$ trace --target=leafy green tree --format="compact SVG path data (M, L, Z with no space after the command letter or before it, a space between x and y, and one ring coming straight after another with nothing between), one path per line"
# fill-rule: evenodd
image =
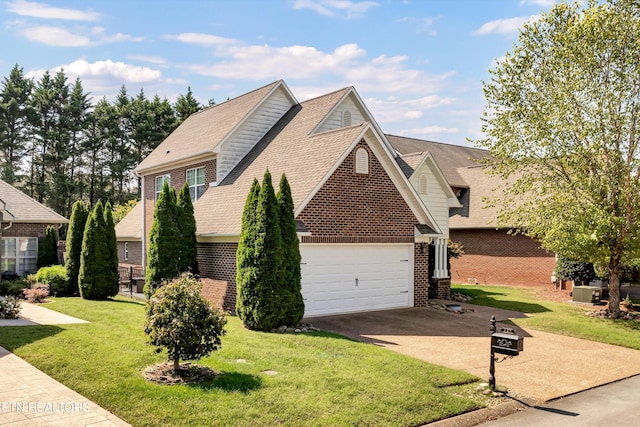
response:
M16 64L12 69L9 76L3 79L3 85L0 94L0 178L6 182L13 185L18 180L21 170L21 162L27 151L30 134L30 121L33 115L30 99L34 84L32 80L25 77L23 69Z
M112 213L112 208L110 202L107 202L104 209L105 235L109 251L108 265L112 277L110 283L113 288L112 291L115 296L119 289L119 267L118 258L117 239L115 231L115 226Z
M247 325L247 319L253 318L252 312L258 300L255 269L255 246L257 238L256 215L260 190L260 185L257 179L254 180L246 200L242 218L241 233L236 254L236 313L241 320Z
M58 233L56 228L52 226L46 226L45 235L43 239L40 243L38 251L37 266L39 268L45 267L57 264L59 263L57 249L58 237Z
M640 106L640 50L637 43L640 30L640 3L632 0L608 0L557 4L539 19L525 24L511 52L491 70L491 80L483 85L487 104L483 129L486 137L477 144L489 149L495 161L490 161L492 173L510 179L499 220L500 225L517 225L520 231L540 241L543 247L568 259L581 259L608 269L610 295L608 308L614 317L620 314L620 279L622 266L629 260L638 257L640 213L640 139L638 121Z
M582 284L586 285L597 277L597 276L592 263L568 260L563 258L558 258L555 271L557 278L561 280L572 280L578 286Z
M177 198L178 216L178 224L181 237L176 244L180 247L179 262L178 270L182 273L187 272L194 274L198 274L197 252L196 229L196 221L194 215L194 210L189 190L189 185L185 182L178 194Z
M282 324L282 310L280 306L281 300L282 282L280 278L282 270L282 236L280 228L279 209L272 183L271 175L267 169L265 173L258 198L255 221L256 236L255 240L254 267L255 280L254 297L244 305L245 311L248 306L247 315L243 320L246 326L252 329L267 331Z
M72 295L79 291L78 278L81 262L80 262L83 243L84 232L89 213L89 209L85 202L79 200L74 203L68 227L66 239L66 254L65 267L68 279L69 287L65 292L66 295Z
M297 235L293 199L292 201L291 190L285 174L283 174L280 181L277 199L279 209L280 227L282 235L282 271L280 277L282 281L281 288L281 295L283 299L281 306L283 311L282 316L282 323L288 325L298 325L304 315L304 311L305 307L301 291L301 271L300 266L301 260L301 256L299 248L299 240Z
M148 262L146 272L145 294L150 298L163 281L172 280L180 275L179 264L180 249L177 244L181 237L178 225L178 210L175 189L169 187L168 183L165 181L163 189L158 198L154 211L154 217L150 232L150 240L148 254Z
M178 371L180 367L180 359L187 360L196 360L207 356L221 347L221 337L227 333L224 328L226 320L222 311L214 308L201 294L201 287L189 274L183 274L177 279L163 285L147 303L146 310L145 332L149 337L149 343L157 347L156 352L167 350L169 360L173 362L174 371Z
M80 262L80 268L78 280L80 292L81 296L85 299L97 300L106 299L117 294L118 290L117 286L113 287L113 276L111 266L111 252L109 246L108 241L105 237L107 234L104 211L102 202L98 201L95 206L87 221L84 234Z
M138 204L138 200L130 200L125 203L121 204L116 204L113 208L112 213L113 219L115 224L118 224L134 207Z

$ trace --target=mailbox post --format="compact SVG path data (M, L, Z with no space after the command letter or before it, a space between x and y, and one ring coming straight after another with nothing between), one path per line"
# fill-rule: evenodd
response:
M496 353L505 355L505 358L511 358L518 355L523 349L523 337L516 335L515 330L502 328L500 332L496 332L496 321L495 316L492 316L490 321L491 343L490 359L489 382L490 388L494 390L496 386L495 375L495 363L497 362Z

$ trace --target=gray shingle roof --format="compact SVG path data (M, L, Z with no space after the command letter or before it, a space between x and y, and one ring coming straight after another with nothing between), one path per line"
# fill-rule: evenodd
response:
M17 223L36 223L59 224L68 223L68 220L42 204L33 199L4 181L0 180L0 200L5 203L0 203L0 206L5 205L4 222L8 220Z
M134 208L119 222L115 226L116 235L119 240L141 240L142 234L141 221L142 223L142 203L138 202Z

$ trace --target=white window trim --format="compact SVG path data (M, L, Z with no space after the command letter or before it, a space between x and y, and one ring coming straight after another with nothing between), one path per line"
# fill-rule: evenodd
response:
M355 174L369 174L369 153L365 148L361 147L356 150L355 155Z
M198 198L198 190L197 192L198 187L202 187L204 191L206 188L205 184L206 180L206 171L204 166L200 166L202 167L194 168L190 169L185 172L185 179L188 184L188 178L189 172L194 172L195 180L195 185L189 185L189 189L191 193L191 188L194 188L194 198L193 196L191 200L195 202ZM198 184L197 179L197 172L200 168L204 171L203 176L203 182L200 184Z
M38 268L36 267L38 252L38 237L11 236L13 237L3 237L0 241L0 245L2 245L2 249L0 249L0 252L4 252L5 242L11 239L16 241L16 248L15 257L11 257L15 262L15 271L21 274L25 271L34 272L36 271L26 270L24 268L24 260L29 259L34 260L33 264L34 268ZM30 257L20 256L20 242L26 240L31 240L35 240L35 245L36 251L34 256ZM7 256L2 256L0 259L0 266L1 264L1 260L8 259L10 258Z
M129 260L129 253L128 242L124 242L124 259L125 261Z
M154 182L154 189L155 193L154 200L157 201L159 196L162 191L162 187L164 186L164 180L168 181L168 184L171 185L171 179L170 174L166 174L162 175L159 175L155 177ZM158 181L161 177L163 179L161 188L159 190L158 187Z

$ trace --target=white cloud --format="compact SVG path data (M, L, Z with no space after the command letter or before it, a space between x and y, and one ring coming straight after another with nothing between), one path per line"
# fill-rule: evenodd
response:
M369 107L376 120L387 123L401 122L405 123L409 120L415 120L420 119L425 115L427 111L435 108L439 108L450 105L455 102L454 98L445 97L437 95L429 95L419 98L406 98L388 97L384 99L370 97L365 100L366 105Z
M397 23L410 25L414 27L418 33L425 33L431 36L437 35L437 33L432 27L435 22L436 18L430 17L423 18L409 17L405 17L399 19L395 21Z
M550 7L556 4L556 0L521 0L519 5L532 5L544 7Z
M319 14L327 16L334 16L337 14L346 14L346 19L352 19L362 17L370 8L380 5L376 2L372 1L359 1L361 2L344 0L295 0L293 4L293 10L309 9L314 11Z
M485 23L472 34L478 35L499 34L509 34L517 32L526 22L534 18L533 16L531 17L516 17L491 21Z
M238 44L238 40L216 36L215 35L199 33L182 33L175 35L165 35L164 38L170 40L174 40L185 43L198 45L207 47L212 46L228 46Z
M79 21L96 21L101 16L97 13L92 11L84 11L72 9L53 7L43 3L33 2L22 0L15 0L7 3L7 10L18 15L44 19L72 20Z
M131 60L145 62L161 66L164 66L168 64L167 60L164 58L156 56L140 55L127 55L127 58Z
M77 47L92 46L117 42L127 41L140 42L142 38L120 33L110 35L106 33L104 28L98 26L90 28L84 27L67 28L58 26L50 26L46 25L32 26L21 24L18 28L18 32L31 41L51 46L70 47Z
M442 136L447 135L455 134L459 133L459 129L454 127L444 127L434 125L430 126L417 127L403 130L399 133L402 135L411 135L416 137L420 137L432 140L439 140Z

